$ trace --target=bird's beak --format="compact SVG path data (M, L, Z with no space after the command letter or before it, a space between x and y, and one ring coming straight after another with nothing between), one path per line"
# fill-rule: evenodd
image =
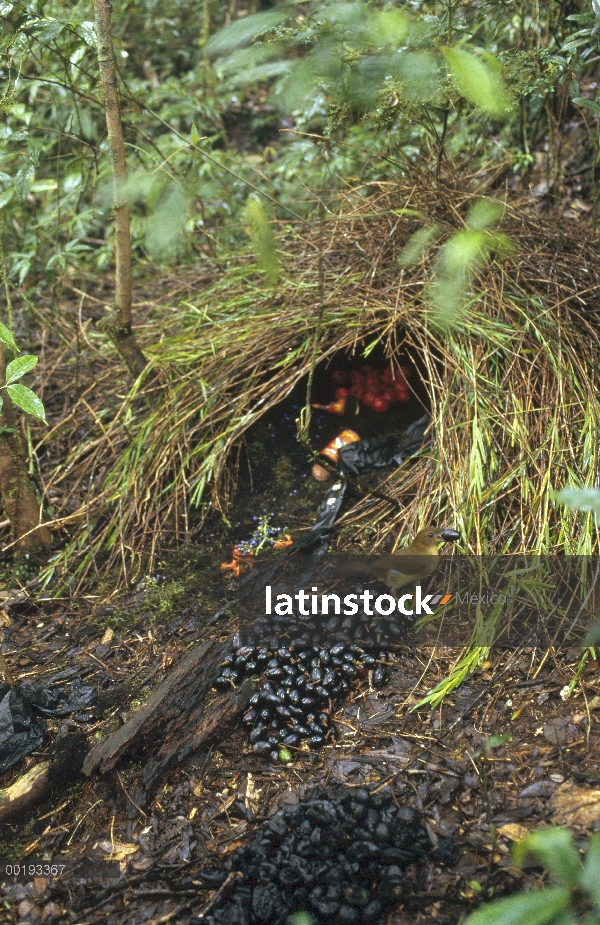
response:
M460 533L455 530L446 528L441 530L439 534L440 541L447 542L454 542L460 540Z

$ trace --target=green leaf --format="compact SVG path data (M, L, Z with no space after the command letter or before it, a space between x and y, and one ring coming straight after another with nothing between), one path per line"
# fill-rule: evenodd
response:
M43 403L35 393L24 385L19 383L7 386L7 391L15 405L30 414L46 423L45 411Z
M509 732L504 734L494 735L490 737L488 744L489 748L493 749L498 747L508 741L512 739L512 736Z
M571 895L569 890L563 887L553 887L539 891L525 893L499 900L482 906L466 920L465 925L544 925L551 922L558 912L564 910L568 907Z
M263 207L259 201L249 197L246 208L246 217L249 223L248 232L257 251L257 262L269 284L275 285L280 275L280 264L277 256L275 240L271 226Z
M173 184L166 188L159 197L156 207L147 219L145 243L149 253L154 259L161 259L176 251L181 238L181 234L184 229L187 216L187 207L185 199L179 187Z
M9 363L6 369L6 383L7 385L19 379L37 365L38 361L37 356L31 355L24 355L15 359Z
M220 54L230 50L239 45L245 44L263 35L287 19L290 14L290 10L280 9L256 13L236 20L213 35L206 44L205 49L211 55Z
M583 871L580 882L580 888L588 892L592 899L598 910L600 910L600 830L596 830L590 839L585 859Z
M527 837L517 844L513 850L515 861L519 865L527 855L531 854L537 857L541 862L562 885L574 890L579 883L582 872L579 856L574 844L573 835L569 829L556 827L548 827L530 833Z
M570 488L561 490L554 493L555 499L570 509L588 512L592 512L600 516L600 489L589 487L583 488Z
M7 204L11 201L15 194L14 188L10 188L0 192L0 209L4 208Z
M468 227L477 230L483 230L499 221L502 217L504 213L504 206L501 202L491 199L480 199L470 209L466 220Z
M398 258L398 263L402 266L410 266L418 264L424 259L431 244L440 234L442 230L441 226L437 225L427 226L420 229L411 236L402 250Z
M575 97L572 101L573 103L582 107L587 108L596 113L600 115L600 104L594 101L590 100L586 98L579 97Z
M497 117L505 115L510 103L510 95L496 68L491 67L489 60L484 63L480 58L459 47L441 49L454 82L462 95L472 103L492 115Z
M11 332L5 325L0 322L0 341L4 343L18 353L18 347Z

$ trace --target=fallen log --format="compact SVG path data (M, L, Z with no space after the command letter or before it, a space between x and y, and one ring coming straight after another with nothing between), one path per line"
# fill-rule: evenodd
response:
M200 706L187 716L180 716L173 719L164 732L165 740L158 752L149 760L142 773L142 779L147 796L153 792L160 778L171 768L183 762L198 751L226 738L233 732L240 714L246 710L253 692L252 684L247 680L241 688L222 695L206 708Z
M224 656L231 651L231 640L221 642L210 640L188 652L136 713L119 729L91 749L83 765L83 773L89 777L95 773L106 774L125 756L141 750L148 751L162 742L158 751L151 754L143 773L143 781L150 791L161 774L196 751L225 737L233 730L240 712L246 708L252 692L251 686L246 684L239 690L217 697L211 704L206 702Z

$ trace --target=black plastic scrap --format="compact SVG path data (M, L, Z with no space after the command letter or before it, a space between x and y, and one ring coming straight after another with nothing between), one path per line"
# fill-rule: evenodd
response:
M339 451L339 468L341 472L351 477L355 477L384 468L399 466L409 457L419 451L424 443L425 433L430 423L430 417L428 413L410 425L402 435L390 435L365 439L342 447Z
M45 722L36 716L19 689L10 687L5 684L0 686L0 772L7 770L21 759L32 752L43 743L45 735Z
M43 715L65 716L90 707L95 699L96 691L94 687L82 685L80 678L76 678L71 686L36 686L25 684L11 688L5 684L0 686L0 772L7 770L24 757L40 747L45 740L46 724Z

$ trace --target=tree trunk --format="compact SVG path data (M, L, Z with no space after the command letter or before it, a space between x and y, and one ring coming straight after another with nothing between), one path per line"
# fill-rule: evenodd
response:
M108 0L94 0L95 26L98 43L98 56L112 165L116 239L115 247L116 267L115 292L115 314L104 322L102 326L124 361L132 376L137 378L147 365L147 361L137 342L133 331L131 310L132 288L131 253L129 211L126 188L127 172L123 133L118 102L115 65L111 34L111 15L112 7Z
M13 405L9 396L3 391L3 404L0 419L0 493L8 519L10 520L15 548L18 553L35 555L50 547L51 543L50 529L42 522L42 508L36 496L35 487L29 474L27 452L25 441L18 428ZM0 343L0 384L6 383L4 346Z

